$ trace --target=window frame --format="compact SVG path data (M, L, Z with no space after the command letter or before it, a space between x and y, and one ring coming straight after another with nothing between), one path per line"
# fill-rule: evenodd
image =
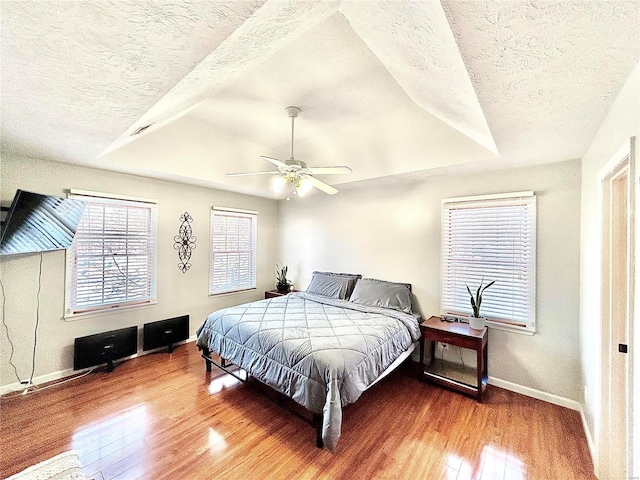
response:
M76 240L75 235L72 247L66 251L65 265L66 269L65 294L65 309L64 318L68 320L119 312L128 309L148 308L157 304L158 244L158 204L157 200L105 193L71 189L68 193L68 198L74 198L91 203L91 198L95 199L95 203L99 203L140 207L148 207L150 211L149 242L148 254L151 266L148 278L149 286L149 295L133 300L98 304L93 306L79 308L74 306L75 298L74 286L75 270L75 250Z
M447 282L447 257L445 250L449 244L446 238L446 216L448 211L456 206L467 208L484 208L488 206L501 206L508 207L516 205L527 205L530 222L528 231L523 234L531 237L529 244L531 257L528 262L523 262L530 273L528 281L528 285L524 291L528 300L528 319L523 322L518 322L505 318L487 316L487 327L530 335L534 334L536 330L536 262L537 224L537 199L533 191L523 191L489 195L485 195L451 198L443 199L441 207L441 269L440 308L441 316L452 317L460 320L467 321L467 311L471 313L471 307L466 307L460 311L448 308L452 305L445 305L447 283L451 284L456 281ZM485 277L485 285L494 279ZM484 263L485 266L492 263ZM467 293L467 303L469 298Z
M209 276L209 296L214 297L224 295L244 292L257 289L257 256L258 252L257 241L258 213L257 211L246 210L227 207L211 206L210 227L210 239L209 243L210 249ZM213 282L214 278L214 265L216 252L214 250L214 222L217 213L219 217L223 214L238 218L250 218L252 221L252 232L251 236L252 250L252 276L250 285L238 285L234 287L219 290L215 290Z

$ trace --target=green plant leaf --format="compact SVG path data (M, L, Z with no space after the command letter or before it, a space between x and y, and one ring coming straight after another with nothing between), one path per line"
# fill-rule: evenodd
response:
M476 292L475 298L469 286L465 284L465 285L470 296L471 305L473 309L474 315L476 317L480 317L480 309L482 302L482 295L486 289L493 285L497 281L495 280L483 286L484 281L484 277L482 277L480 284Z
M488 284L483 288L481 293L488 288L493 285L496 281L495 280L493 281Z

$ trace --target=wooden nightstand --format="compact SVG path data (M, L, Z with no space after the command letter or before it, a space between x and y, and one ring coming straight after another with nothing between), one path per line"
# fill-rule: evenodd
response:
M284 293L277 290L272 290L268 291L265 291L265 299L277 297L286 295L289 293L295 292L298 290L292 290L289 292Z
M420 375L422 379L474 396L478 401L482 401L482 396L486 388L488 378L487 365L488 329L478 330L471 329L467 323L441 321L440 317L433 316L420 324L421 333L420 346ZM445 343L454 346L476 350L476 364L475 368L435 358L435 342ZM425 339L431 342L430 362L427 366L424 361Z

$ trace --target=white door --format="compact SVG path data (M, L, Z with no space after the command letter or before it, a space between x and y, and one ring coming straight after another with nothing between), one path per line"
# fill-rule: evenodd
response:
M629 476L631 431L629 427L631 398L630 394L629 341L631 317L633 311L634 270L633 266L634 250L634 198L632 175L633 166L627 154L623 159L612 168L602 180L602 246L602 398L602 426L600 438L600 479L625 479Z

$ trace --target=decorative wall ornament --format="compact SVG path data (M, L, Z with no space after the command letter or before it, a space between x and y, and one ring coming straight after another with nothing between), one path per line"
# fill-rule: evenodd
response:
M194 219L186 212L179 218L182 223L179 228L179 234L174 237L174 249L178 250L178 254L180 261L178 267L184 274L191 268L191 264L189 262L192 252L196 247L197 237L192 234L192 229L190 224Z

